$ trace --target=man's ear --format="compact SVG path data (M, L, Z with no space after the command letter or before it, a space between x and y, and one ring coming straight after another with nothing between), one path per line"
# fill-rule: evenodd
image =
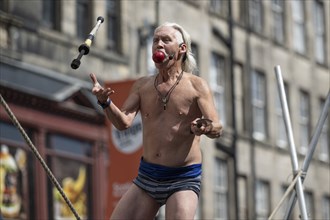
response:
M179 50L180 57L184 57L182 58L183 62L186 60L187 54L187 47L185 43L181 43L179 46L180 52Z
M186 53L187 51L187 47L185 43L181 43L179 46L180 50L180 53Z

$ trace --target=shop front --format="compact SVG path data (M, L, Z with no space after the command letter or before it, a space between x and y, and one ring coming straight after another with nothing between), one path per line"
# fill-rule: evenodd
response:
M0 92L4 99L45 162L82 219L101 219L105 216L106 208L106 197L108 177L108 137L104 114L95 102L95 98L90 91L91 86L86 82L34 66L12 61L1 61ZM74 219L72 213L37 158L16 126L12 123L12 119L1 105L0 113L0 216L5 219Z

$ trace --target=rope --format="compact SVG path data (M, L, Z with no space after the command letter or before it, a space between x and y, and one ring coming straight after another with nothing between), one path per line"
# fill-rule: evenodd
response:
M285 193L281 199L278 205L277 205L272 213L268 219L269 220L271 220L274 216L284 201L286 197L287 197L294 187L299 177L304 176L307 174L305 173L301 170L297 173L297 174L292 182L287 189Z
M48 176L59 192L69 207L76 218L77 220L81 219L76 211L73 206L69 199L68 199L60 185L43 159L40 155L38 151L31 141L28 136L24 130L21 126L19 122L16 118L3 98L1 94L0 95L0 100L6 111L11 119L13 123L18 129L28 145L37 158L38 159L45 170Z

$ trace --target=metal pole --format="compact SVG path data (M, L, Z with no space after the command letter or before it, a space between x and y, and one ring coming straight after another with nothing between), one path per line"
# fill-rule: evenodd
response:
M228 48L230 51L230 68L231 80L231 84L232 114L232 120L233 136L232 147L233 151L234 169L234 174L235 182L234 180L235 207L235 211L236 215L235 218L238 219L238 183L237 176L238 178L237 163L237 133L236 112L235 89L235 85L234 64L235 66L234 57L235 57L234 50L234 33L233 31L234 25L232 13L232 2L228 0L228 23L229 39L230 47Z
M328 111L330 107L330 91L329 91L322 111L315 130L308 148L308 151L305 158L303 163L302 170L305 173L307 173L309 165L313 155L316 148L317 143L321 133L328 114ZM297 196L295 191L293 191L290 198L288 205L288 207L285 214L284 219L289 219L296 201ZM304 181L304 178L301 180Z
M288 136L290 151L291 160L293 171L294 176L298 173L298 163L295 145L292 130L291 122L288 107L286 100L286 97L284 87L280 66L277 65L275 68L275 72L277 80L280 97L282 108L284 115L284 119ZM300 176L297 181L295 189L298 195L300 212L301 212L301 216L303 220L307 220L308 218L305 201L303 189L302 180Z

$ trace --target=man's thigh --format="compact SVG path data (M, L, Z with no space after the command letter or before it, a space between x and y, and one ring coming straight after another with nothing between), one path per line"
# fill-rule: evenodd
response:
M145 192L134 184L132 184L128 191L122 197L115 208L112 214L111 219L116 220L116 219L125 220L153 220L159 208L159 206L153 198L152 198Z
M165 210L166 219L170 220L171 219L194 219L195 214L197 207L198 201L198 197L196 193L194 191L190 190L187 190L183 191L179 191L173 194L167 199L166 206L166 212Z

